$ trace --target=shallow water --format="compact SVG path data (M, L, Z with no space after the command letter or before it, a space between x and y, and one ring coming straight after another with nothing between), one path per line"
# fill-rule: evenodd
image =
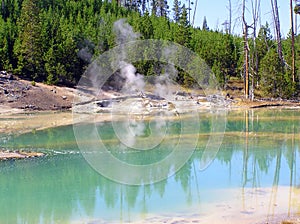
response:
M300 214L300 165L299 132L300 110L277 110L229 111L218 115L208 112L199 113L199 123L187 115L183 120L178 119L156 120L152 121L140 119L130 123L130 129L125 121L107 122L80 125L82 137L76 138L80 145L85 145L82 155L75 140L73 126L66 126L37 131L19 135L0 134L0 148L44 151L48 156L41 158L0 162L0 223L89 223L143 221L150 222L159 216L161 222L175 217L215 223L237 220L251 223L258 220L270 220L277 215L284 215ZM176 158L189 158L179 170L173 175L175 163L152 167L150 171L145 173L139 185L119 184L117 179L107 179L117 171L123 177L122 182L134 177L126 170L120 170L110 161L101 161L109 171L100 174L86 160L90 159L87 155L96 158L103 156L103 152L94 154L86 149L93 149L100 144L97 139L89 138L91 134L90 130L96 130L108 152L123 163L135 165L139 168L156 163L174 154L174 147L181 145ZM135 139L128 141L130 135L121 135L129 130L134 132ZM185 148L197 139L195 149L191 152ZM209 144L217 147L220 139L222 143L219 149L209 148ZM160 181L165 169L169 177ZM138 171L133 175L140 176ZM227 123L223 128L222 122Z

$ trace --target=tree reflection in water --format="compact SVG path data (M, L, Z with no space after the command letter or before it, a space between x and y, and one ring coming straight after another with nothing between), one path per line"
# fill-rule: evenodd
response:
M0 162L0 221L4 223L32 223L65 222L94 220L98 221L105 220L130 221L138 219L144 219L152 215L165 215L187 217L192 214L202 220L204 214L211 214L210 206L217 209L220 204L225 203L231 207L231 215L254 215L260 213L267 218L271 218L280 212L288 214L300 213L300 204L298 200L300 193L299 162L300 158L299 139L299 130L300 112L292 110L275 111L271 110L252 110L243 112L229 111L227 117L227 124L226 131L221 148L213 162L203 171L199 168L211 127L211 121L208 116L201 120L199 133L191 133L186 139L191 138L195 135L200 136L198 145L193 155L181 169L173 176L155 184L136 186L123 185L105 178L93 170L85 161L76 147L76 143L70 126L51 129L20 135L13 136L0 143L2 147L10 149L42 149L50 154L46 157L31 160L15 161ZM166 154L150 151L146 154L118 155L120 159L139 164L149 156L154 161L159 160L160 156ZM109 142L113 142L111 126L107 123L103 123L101 128L106 130L105 134ZM178 127L175 120L171 125L173 134L176 134ZM161 171L157 169L150 174L155 176Z

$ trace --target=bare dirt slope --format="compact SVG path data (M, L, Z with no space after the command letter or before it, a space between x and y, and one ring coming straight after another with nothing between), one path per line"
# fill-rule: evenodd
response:
M62 110L71 108L73 99L74 90L70 88L64 87L51 86L40 83L33 83L29 81L16 79L11 75L5 72L0 72L0 104L3 109L9 110L9 108L23 109L28 110Z

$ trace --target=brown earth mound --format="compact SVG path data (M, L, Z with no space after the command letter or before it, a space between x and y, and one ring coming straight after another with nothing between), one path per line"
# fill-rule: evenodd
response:
M24 80L17 79L10 74L2 71L0 74L0 105L12 108L24 109L29 110L62 110L71 108L73 99L73 89L65 87L50 86L40 83L36 83Z

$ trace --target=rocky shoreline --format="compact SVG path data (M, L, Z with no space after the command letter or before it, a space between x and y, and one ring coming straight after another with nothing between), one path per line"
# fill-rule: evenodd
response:
M30 81L20 79L5 71L0 71L0 114L9 114L29 112L71 110L74 102L78 98L85 98L96 105L100 111L106 108L108 103L112 100L116 101L127 97L129 96L114 90L111 87L101 91L101 94L94 96L92 90L86 90L80 91L75 88L52 86L41 83ZM253 101L244 99L243 94L241 90L231 91L233 90L226 90L222 92L227 108L236 109L253 109L267 107L287 107L300 108L300 102L296 100L270 99L257 99ZM199 93L192 90L181 88L185 91L179 92L174 89L174 98L188 100L198 106L205 102L210 101L209 97ZM138 97L146 99L157 100L151 92L140 93L144 95L142 96L138 93L134 94L130 97ZM162 99L158 99L158 101L162 101ZM200 95L200 100L198 99Z
M232 91L229 93L224 92L219 96L205 96L201 90L196 91L182 88L178 92L178 86L169 86L172 100L162 98L152 93L153 89L149 88L149 91L126 95L111 88L104 89L95 97L92 90L80 90L73 88L54 86L19 79L6 71L0 71L0 116L2 121L0 123L0 133L11 134L22 133L54 127L74 124L74 118L71 111L81 113L87 113L97 114L97 120L101 121L109 119L111 112L120 105L127 114L128 111L138 114L147 115L163 111L167 112L171 116L175 116L188 110L195 110L210 109L209 103L215 100L222 102L221 105L228 109L239 110L256 109L268 107L271 108L300 108L300 103L297 101L290 101L278 99L267 99L251 101L244 99L240 90ZM26 155L15 152L4 152L0 148L0 159L11 158L26 158L31 155ZM136 107L137 111L130 109ZM111 103L116 104L112 107ZM116 116L119 114L117 110Z

